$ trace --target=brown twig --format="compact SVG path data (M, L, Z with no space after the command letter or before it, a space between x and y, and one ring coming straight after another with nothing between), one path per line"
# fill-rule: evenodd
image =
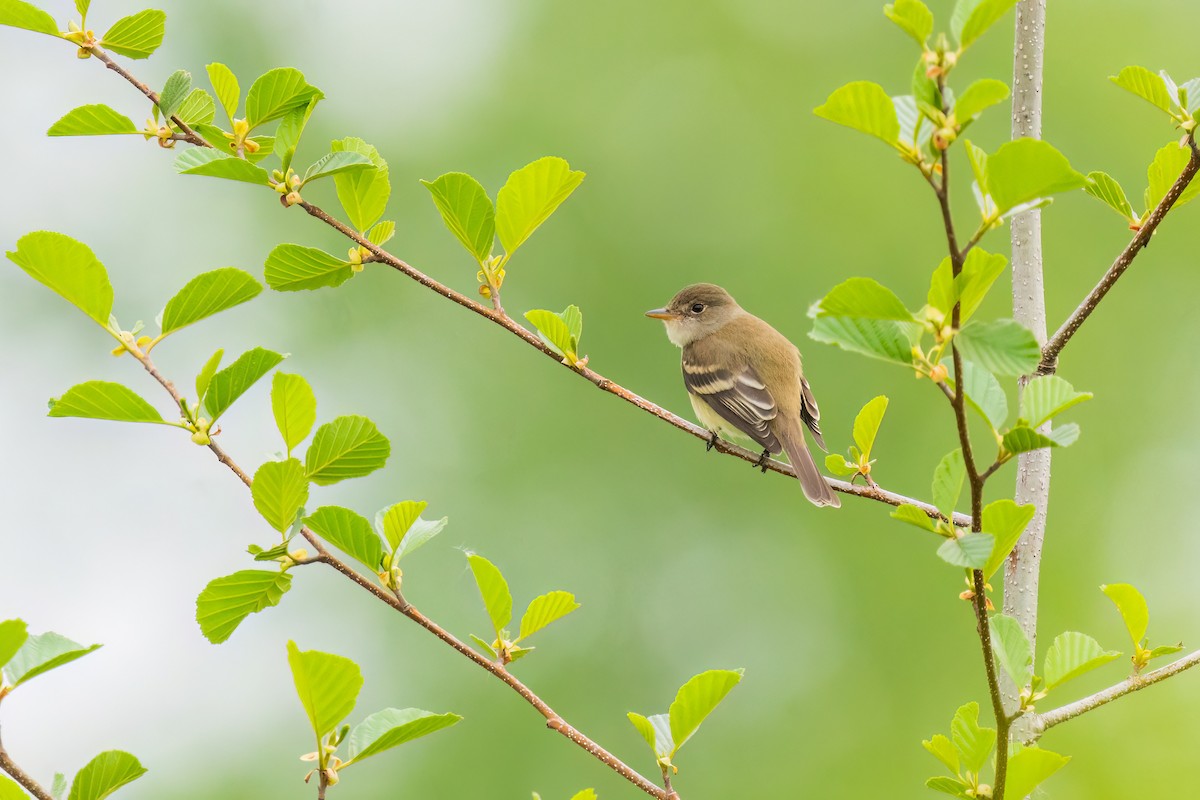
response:
M96 44L84 44L83 48L89 50L92 55L131 84L156 105L159 103L159 95L132 75ZM197 146L211 147L212 145L196 132L186 123L180 119L175 114L169 118L182 131L182 139Z
M11 777L38 800L54 800L51 794L47 791L15 763L5 749L2 743L0 743L0 769Z

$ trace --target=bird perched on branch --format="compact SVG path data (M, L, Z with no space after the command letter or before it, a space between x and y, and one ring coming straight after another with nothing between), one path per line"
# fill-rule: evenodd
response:
M803 432L807 426L819 447L825 449L819 425L820 411L802 369L800 352L789 340L764 321L742 309L726 290L716 285L703 283L685 287L665 307L645 312L646 316L663 320L669 340L682 349L682 375L693 408L702 425L712 433L709 450L722 432L749 438L765 450L757 463L765 471L769 455L786 452L808 499L817 506L840 506L840 501L819 472L810 453Z

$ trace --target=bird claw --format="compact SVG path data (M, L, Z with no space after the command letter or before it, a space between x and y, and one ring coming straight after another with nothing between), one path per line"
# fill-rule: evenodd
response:
M716 444L718 439L718 435L714 430L706 443L706 452L710 451Z
M752 467L760 468L764 475L768 469L768 465L770 460L770 451L765 449L757 461L753 463Z

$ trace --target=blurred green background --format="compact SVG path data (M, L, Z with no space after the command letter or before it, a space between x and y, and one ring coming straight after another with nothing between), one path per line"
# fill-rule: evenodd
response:
M336 290L263 297L172 339L155 357L184 386L216 346L234 354L258 343L293 355L283 367L312 381L322 417L367 413L394 443L386 471L313 493L313 503L343 503L368 514L399 499L423 498L451 527L405 567L409 600L462 637L488 625L459 546L477 549L505 570L519 607L549 588L575 591L583 609L547 631L516 672L567 718L648 776L656 768L624 712L663 712L681 682L705 668L745 666L746 678L682 753L677 787L685 798L935 796L921 785L940 766L919 747L965 700L986 700L978 648L959 573L934 557L935 543L864 500L821 514L782 476L762 476L558 369L493 326L380 266ZM923 182L885 147L811 115L835 86L864 77L905 93L917 52L873 2L822 4L754 0L576 3L526 1L169 3L166 44L134 72L156 87L174 70L223 60L248 84L270 66L295 65L328 94L308 130L299 160L317 158L330 138L356 134L377 145L391 164L393 252L462 291L474 291L474 269L416 180L464 169L494 193L511 169L555 153L590 176L511 264L504 294L510 312L578 304L586 315L583 348L598 371L681 414L688 411L674 349L644 311L696 280L716 281L802 346L831 447L846 448L855 411L877 393L892 398L877 448L877 479L895 491L926 495L931 469L955 441L944 401L907 372L808 341L807 305L851 274L879 278L916 309L944 246L935 202ZM160 402L142 372L79 314L10 266L0 270L0 442L5 521L0 538L0 614L107 647L84 661L33 683L4 703L4 744L44 781L113 746L135 752L152 771L121 795L129 798L300 797L310 736L287 671L284 642L350 655L362 663L367 683L352 722L385 705L459 711L464 724L366 764L331 797L564 798L590 785L606 800L641 796L611 772L551 732L518 697L417 628L320 569L303 570L282 607L252 618L222 647L209 646L193 624L194 598L209 579L248 566L244 546L271 538L239 484L206 453L167 429L43 418L45 399L86 378L120 379ZM1153 641L1200 642L1194 507L1196 359L1196 207L1174 216L1063 357L1061 374L1098 398L1071 413L1085 431L1078 445L1055 454L1038 660L1055 632L1079 629L1127 652L1124 629L1098 584L1130 581L1149 597ZM91 244L112 275L121 322L149 320L191 275L229 264L260 274L265 254L281 240L344 251L332 231L238 184L174 175L168 153L128 137L49 141L42 133L69 107L102 101L141 121L149 110L129 86L47 37L1 28L0 243L8 250L25 230L58 229ZM1105 80L1129 62L1194 77L1197 6L1175 0L1063 0L1051 4L1046 65L1046 135L1080 170L1106 169L1140 199L1147 163L1174 134L1163 116ZM1200 675L1187 675L1052 731L1042 745L1075 758L1045 789L1055 797L1185 797L1199 793ZM1112 213L1081 193L1060 198L1045 214L1049 320L1056 327L1118 253L1130 234ZM224 418L223 446L250 468L278 450L264 381ZM971 51L954 81L1010 76L1011 14ZM1055 693L1044 710L1123 678L1124 659ZM1008 136L1007 105L987 113L970 137L991 151ZM97 30L143 3L96 0L90 16ZM956 186L963 227L975 215L965 183ZM1011 466L993 480L991 499L1012 490ZM67 0L43 0L61 23L72 9ZM1009 313L1003 289L981 313ZM311 198L334 210L331 182ZM984 245L1007 253L1006 231Z

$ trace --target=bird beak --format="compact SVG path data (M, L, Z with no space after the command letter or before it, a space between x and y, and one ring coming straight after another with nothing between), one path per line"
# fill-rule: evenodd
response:
M657 308L645 312L645 316L663 320L671 320L676 319L679 315L665 308Z

